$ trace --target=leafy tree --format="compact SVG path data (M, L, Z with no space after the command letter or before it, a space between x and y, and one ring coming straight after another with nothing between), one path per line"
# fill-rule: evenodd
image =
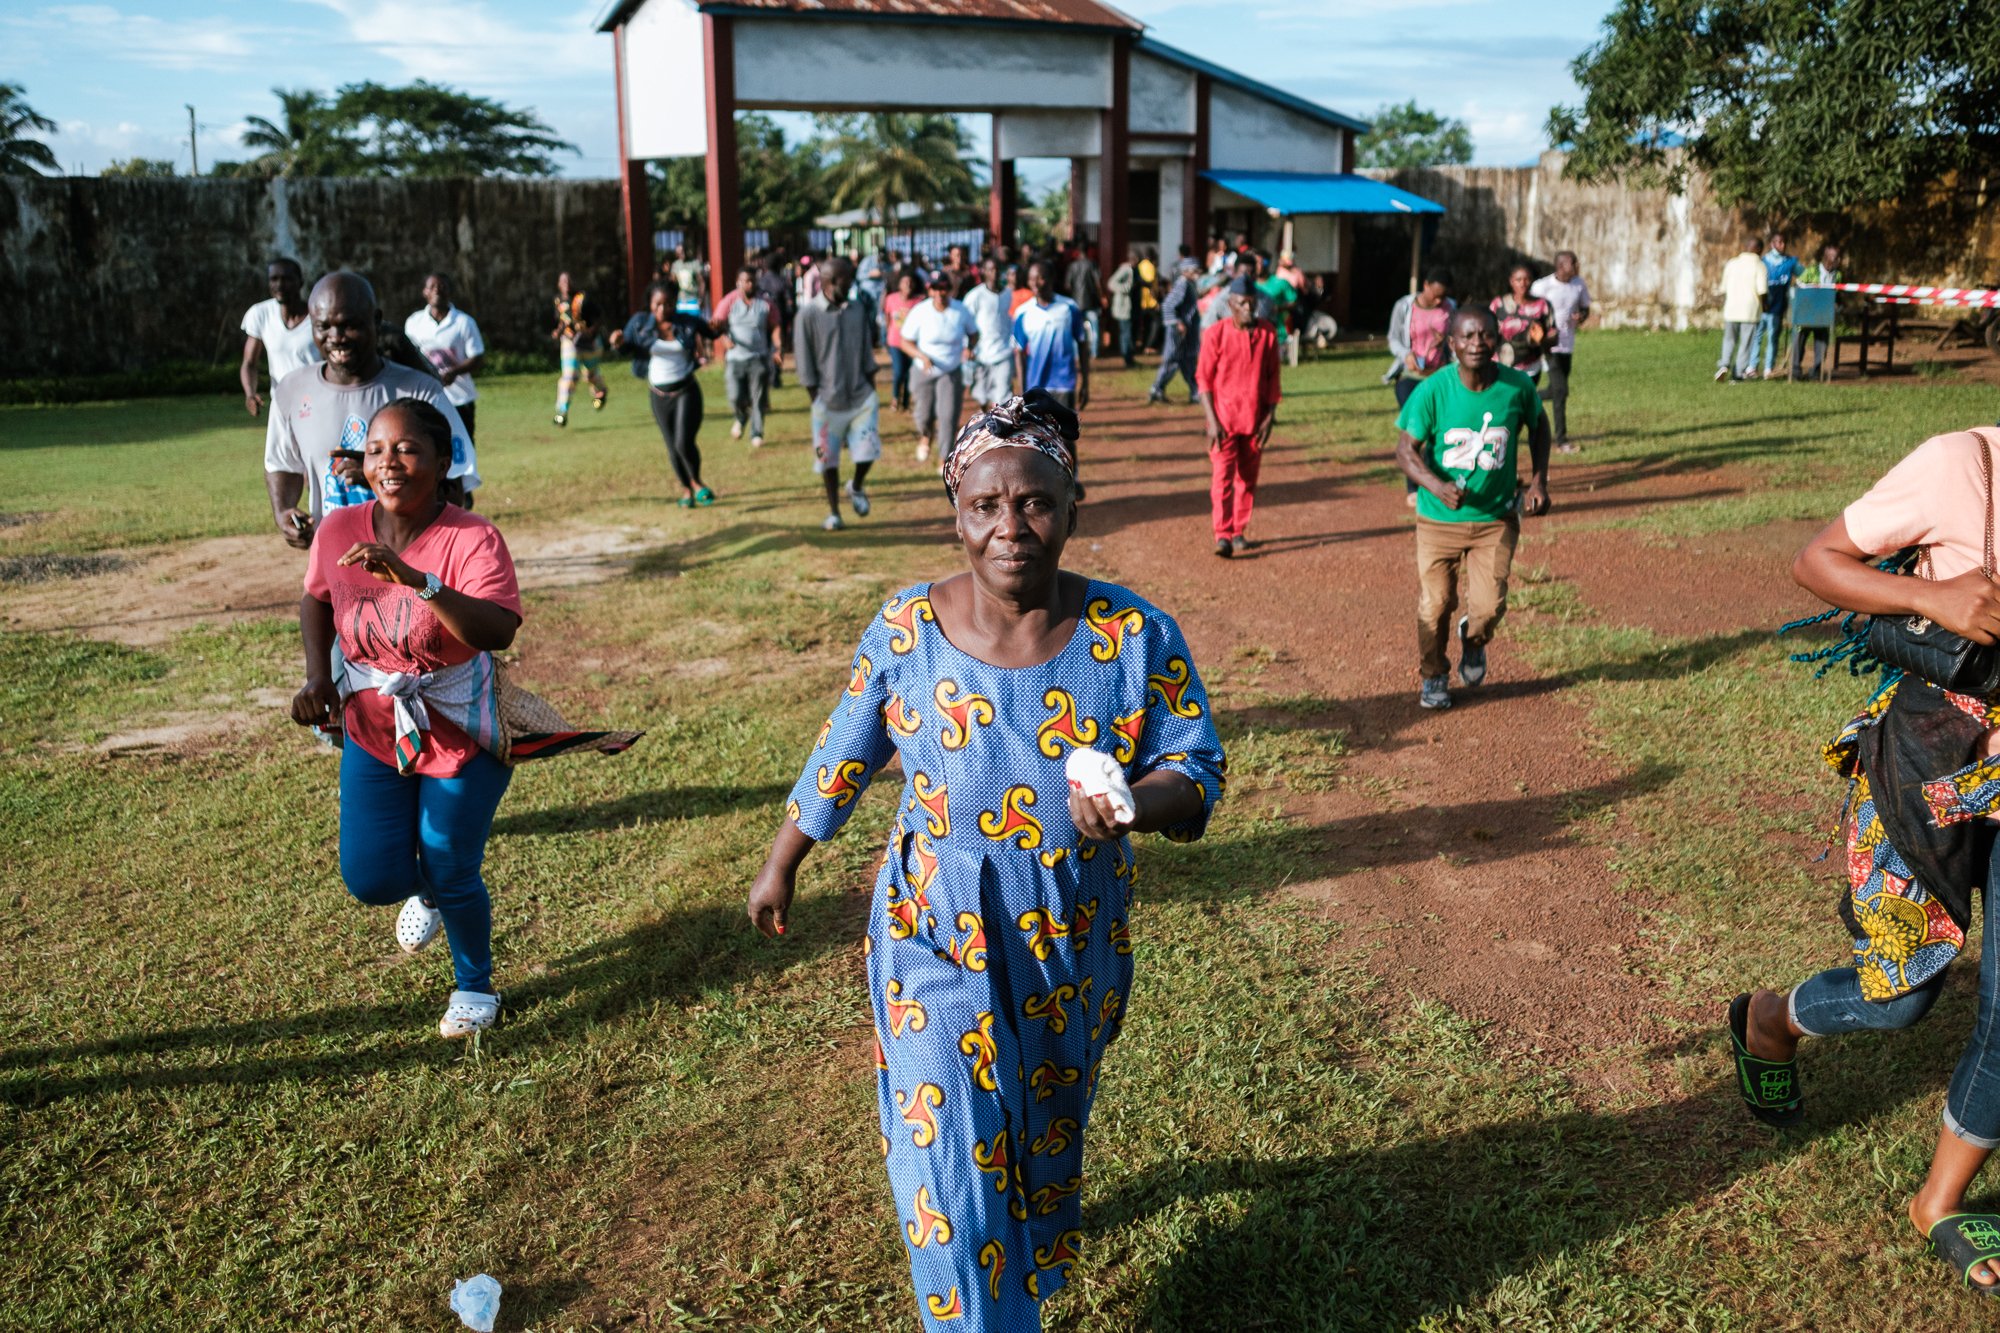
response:
M99 172L104 177L152 178L172 177L177 174L175 164L172 160L151 159L140 157L114 160Z
M33 134L53 134L58 128L55 122L37 113L25 100L25 89L20 85L0 83L0 175L24 176L59 172L59 164L53 150Z
M976 203L980 193L967 160L972 144L956 117L944 114L870 113L816 116L816 121L825 137L826 183L832 209L866 208L876 219L891 223L897 205L914 204L924 209Z
M767 116L753 113L740 116L736 122L738 147L739 211L744 226L791 230L804 228L828 207L821 162L816 144L788 145L781 127ZM706 158L702 157L668 159L652 164L649 174L649 192L654 219L659 225L701 232L706 228Z
M1979 0L1622 0L1604 23L1604 37L1572 63L1584 102L1552 109L1548 123L1550 141L1570 147L1566 173L1579 178L1681 187L1691 167L1707 172L1722 203L1749 205L1778 218L1830 213L1916 194L1953 173L1989 172L2000 165L2000 4Z
M217 162L211 174L227 176L293 177L373 175L350 129L337 124L334 110L327 98L315 91L272 89L280 104L279 122L258 116L247 117L248 129L240 136L244 147L259 151L258 157L246 163Z
M555 174L554 152L578 152L531 112L516 110L496 101L419 80L405 87L388 87L369 82L341 87L331 109L332 122L339 131L353 134L376 174L418 177L469 176L549 176Z
M448 176L552 176L554 152L578 150L558 138L532 113L420 80L401 89L368 83L345 85L331 98L313 91L273 89L282 107L279 122L251 116L241 141L260 155L251 161L217 163L213 174L262 177L351 176L443 177Z
M1447 118L1420 106L1414 99L1401 104L1380 106L1373 118L1371 128L1358 139L1357 158L1359 166L1388 169L1467 164L1472 159L1473 143L1469 128L1463 121Z

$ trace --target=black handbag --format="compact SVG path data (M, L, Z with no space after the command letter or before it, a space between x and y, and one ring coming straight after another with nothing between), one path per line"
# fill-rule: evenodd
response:
M1883 664L1917 676L1945 690L1984 699L2000 696L2000 645L1979 645L1921 616L1876 616L1871 619L1868 632L1868 651ZM1990 449L1982 442L1980 455L1986 515L1982 571L1991 582L1995 569L1995 516L1993 504L1993 467ZM1915 576L1933 578L1929 549L1921 548L1916 558Z

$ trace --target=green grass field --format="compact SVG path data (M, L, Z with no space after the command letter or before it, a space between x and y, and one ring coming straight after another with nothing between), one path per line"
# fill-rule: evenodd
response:
M575 1328L594 1318L669 1329L913 1328L901 1243L879 1170L859 932L885 793L809 863L790 938L767 944L743 923L741 899L863 622L886 590L951 568L958 557L924 525L899 519L823 539L802 453L802 396L787 388L762 455L729 443L715 383L706 437L725 506L682 514L635 382L617 375L611 409L551 428L545 379L483 383L481 508L515 531L580 521L661 527L672 540L626 578L535 595L523 639L524 671L578 714L652 729L627 756L523 767L502 807L488 859L507 1023L470 1049L434 1037L447 974L437 953L407 960L338 885L332 765L271 708L223 742L170 755L102 758L95 738L212 699L297 687L296 629L281 618L193 628L144 650L29 632L0 636L0 1198L0 1328L447 1328L450 1279L489 1270L506 1284L503 1327ZM1358 939L1274 892L1319 845L1283 808L1288 789L1337 775L1341 744L1250 679L1217 691L1235 781L1204 843L1147 846L1140 989L1091 1127L1086 1259L1046 1313L1053 1330L1962 1328L1992 1326L1988 1304L1955 1294L1898 1218L1927 1158L1945 1079L1972 1017L1971 976L1957 975L1932 1021L1896 1039L1857 1038L1815 1051L1813 1123L1784 1137L1753 1132L1733 1105L1715 1032L1691 1025L1669 1049L1501 1054L1471 1016L1379 988ZM1836 958L1829 882L1771 851L1823 826L1837 797L1814 752L1859 691L1810 679L1763 639L1682 655L1674 673L1616 669L1684 647L1551 584L1527 588L1513 638L1543 671L1572 671L1595 741L1663 782L1577 819L1576 835L1605 844L1620 891L1662 904L1638 967L1702 1003ZM1591 336L1572 429L1601 438L1590 458L1658 469L1740 466L1761 489L1652 507L1624 521L1636 545L1829 515L1920 438L1995 415L1992 390L1947 379L1845 387L1708 385L1708 335ZM0 411L0 497L45 519L0 529L0 557L75 554L265 530L260 431L232 401L176 399ZM1381 456L1386 406L1378 353L1347 353L1288 373L1282 433L1343 464ZM1606 1062L1669 1070L1681 1094L1580 1092L1564 1070ZM909 516L935 485L908 463L883 467L885 512Z

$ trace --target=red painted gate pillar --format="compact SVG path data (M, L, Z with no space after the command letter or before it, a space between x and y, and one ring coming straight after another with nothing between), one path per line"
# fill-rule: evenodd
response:
M627 271L628 309L644 308L646 288L652 280L653 258L653 233L645 163L631 158L628 118L628 72L625 55L625 28L621 25L614 30L614 62L618 110L617 115L622 213L625 231L625 259Z
M1100 266L1106 277L1124 261L1129 244L1130 130L1130 74L1131 38L1113 37L1112 91L1111 105L1104 115L1102 142L1102 175L1100 197Z
M709 309L713 309L735 285L735 274L744 262L734 88L733 20L726 15L702 14L706 98L707 136L706 170L707 260L710 270Z

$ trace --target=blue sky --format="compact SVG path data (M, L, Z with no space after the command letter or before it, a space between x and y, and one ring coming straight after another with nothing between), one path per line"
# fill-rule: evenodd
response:
M186 103L196 106L202 164L242 154L235 139L246 115L276 115L273 86L320 88L366 79L395 83L423 77L534 109L582 152L563 161L566 175L607 176L615 171L616 135L609 39L591 30L601 0L478 0L425 4L399 0L146 0L47 4L14 0L0 8L0 81L25 84L31 104L62 127L51 140L65 169L93 174L113 159L140 156L188 161ZM1542 146L1541 126L1550 105L1576 96L1567 63L1593 41L1612 0L1547 0L1525 7L1478 0L1127 0L1119 7L1148 24L1154 37L1341 111L1366 116L1382 103L1411 98L1470 123L1480 164L1530 161Z

